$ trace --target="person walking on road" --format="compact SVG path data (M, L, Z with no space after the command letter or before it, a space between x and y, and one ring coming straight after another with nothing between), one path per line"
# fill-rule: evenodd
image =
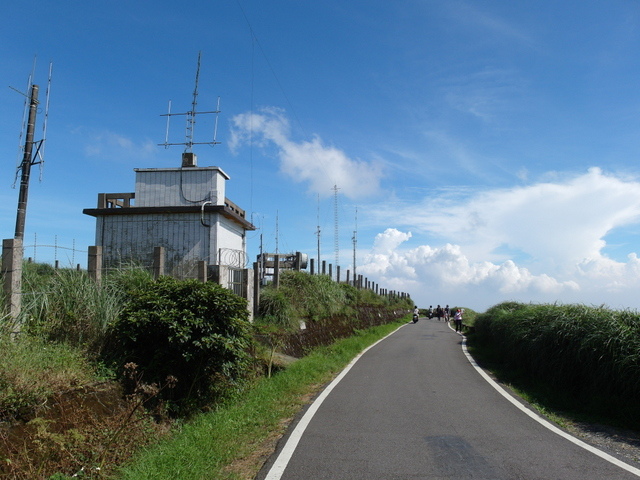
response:
M458 308L455 313L454 315L455 331L461 333L462 331L462 313L461 309Z

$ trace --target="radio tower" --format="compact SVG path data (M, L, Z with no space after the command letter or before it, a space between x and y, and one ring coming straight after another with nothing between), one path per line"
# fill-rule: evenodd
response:
M356 262L357 240L357 208L356 206L355 215L355 230L354 230L352 239L353 245L353 282L354 288L357 284L357 275Z
M333 191L334 189L334 239L335 261L336 271L339 264L339 233L338 224L339 226L338 219L338 192L339 188L334 184Z

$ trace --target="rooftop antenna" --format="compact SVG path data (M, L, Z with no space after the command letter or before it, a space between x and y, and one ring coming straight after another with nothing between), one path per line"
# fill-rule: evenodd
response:
M22 160L19 162L16 173L16 180L20 176L20 184L15 233L15 239L23 239L24 235L28 195L28 191L31 169L33 165L40 164L41 168L44 162L44 146L48 116L50 90L52 74L52 63L50 63L46 96L43 127L43 139L34 141L36 116L40 103L38 99L39 93L39 86L31 83L33 73L30 75L28 85L28 93L24 93L12 87L9 87L21 94L27 99L25 103L26 125L26 134L24 144L22 148ZM25 129L24 120L25 116L23 114L23 125L20 137L20 142Z
M192 150L193 145L207 145L214 146L221 143L217 141L218 114L220 113L220 98L218 96L216 110L197 112L197 101L201 59L201 52L198 52L198 58L191 110L183 113L171 113L171 100L169 100L168 107L168 113L161 115L167 117L166 131L165 136L165 142L157 145L167 148L170 146L183 145L185 148L182 157L182 167L193 167L197 166L196 157ZM194 130L197 114L216 114L215 118L213 136L212 140L207 142L194 142ZM169 143L169 134L170 118L177 115L182 115L186 116L185 142Z

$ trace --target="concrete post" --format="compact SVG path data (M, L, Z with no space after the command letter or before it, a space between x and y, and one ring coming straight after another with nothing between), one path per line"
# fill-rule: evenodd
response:
M325 275L326 273L326 260L323 260L322 263L322 275Z
M336 283L340 283L340 266L337 266L336 269Z
M244 286L244 297L247 301L247 307L249 314L249 321L253 322L254 318L255 304L254 305L255 298L254 287L255 289L254 269L243 269L243 276L242 274Z
M7 303L5 306L5 312L9 314L11 319L16 320L21 310L22 263L23 249L23 244L22 239L14 238L16 239L4 239L2 253L2 274L4 278L4 285L3 290ZM15 326L19 330L19 324Z
M313 275L314 275L315 260L316 259L312 258L310 260L310 274Z
M273 280L274 288L279 288L280 266L280 256L281 255L278 254L274 255L274 269Z
M198 273L198 280L202 282L202 283L206 283L208 278L207 277L207 273L208 265L207 261L203 260L199 261L198 261L197 265Z
M88 271L89 277L99 284L101 283L102 276L103 246L88 246Z
M161 276L165 275L165 247L155 246L153 253L153 275L156 280Z
M253 280L253 313L252 311L253 316L257 316L258 312L260 300L260 264L257 262L253 262L253 273L254 271Z

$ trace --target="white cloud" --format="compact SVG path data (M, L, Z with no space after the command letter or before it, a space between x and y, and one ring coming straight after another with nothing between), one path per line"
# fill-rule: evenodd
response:
M281 110L273 108L267 108L258 113L248 113L236 115L232 120L233 124L230 143L231 151L236 151L240 145L251 139L261 146L273 145L277 148L281 171L295 181L308 183L311 192L326 196L331 195L331 190L336 184L340 189L340 193L349 198L361 198L377 193L382 175L381 165L376 162L368 162L348 157L342 150L324 144L318 136L309 141L296 142L292 140L289 123Z
M378 223L395 225L379 235L359 271L384 284L392 284L406 291L427 295L431 292L445 295L448 291L466 295L485 307L506 299L517 299L523 301L575 301L639 308L636 291L640 286L640 261L636 253L630 252L626 259L614 260L603 253L607 234L613 230L637 223L640 217L640 182L605 174L600 169L592 168L587 173L567 179L470 195L454 191L424 200L418 205L376 205ZM440 247L426 244L411 248L404 246L411 240L420 242L422 236L443 241ZM413 229L411 234L398 230L402 226Z

